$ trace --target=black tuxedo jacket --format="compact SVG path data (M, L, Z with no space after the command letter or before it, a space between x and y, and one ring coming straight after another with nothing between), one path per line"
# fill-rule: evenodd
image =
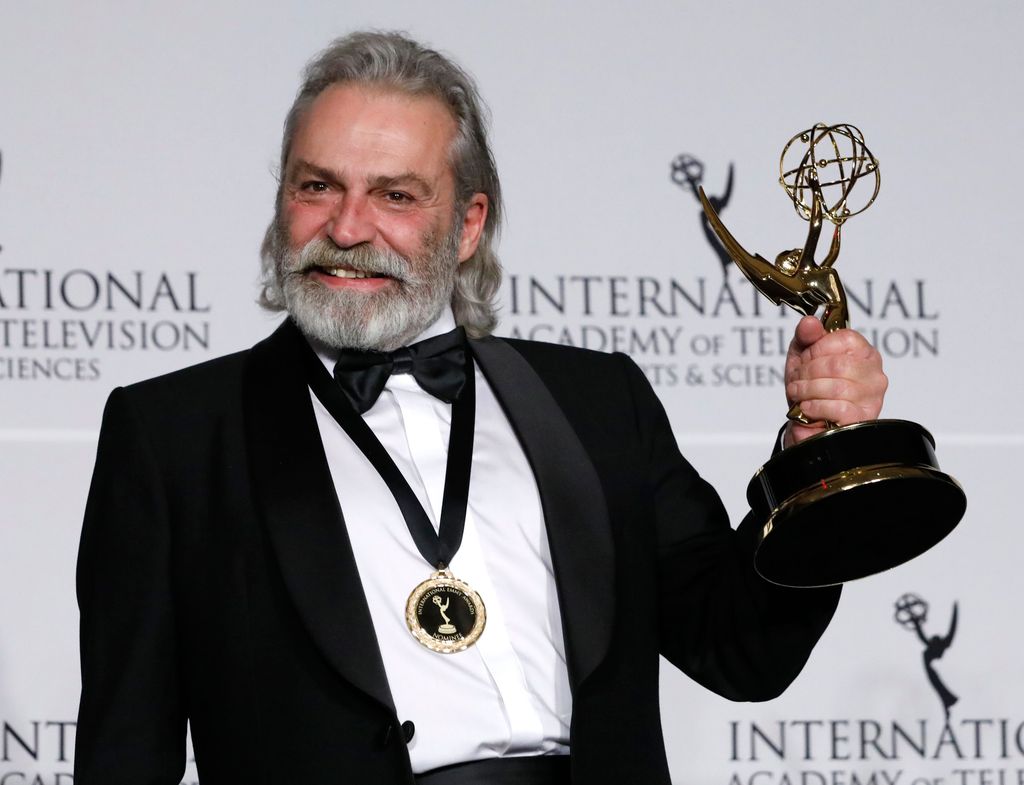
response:
M298 354L308 350L291 322L287 323L253 349L113 392L105 412L80 549L78 581L83 682L75 767L75 785L177 785L184 766L183 742L188 718L202 784L333 783L411 784L412 776L401 722L445 722L443 701L434 718L397 717L344 524L345 499L336 499ZM663 410L642 373L628 358L551 345L488 338L473 342L474 356L508 414L537 478L556 575L573 697L570 745L574 783L669 783L658 706L659 652L703 685L735 701L775 697L795 677L835 609L837 590L787 590L764 583L752 570L752 523L732 531L718 497L679 454Z

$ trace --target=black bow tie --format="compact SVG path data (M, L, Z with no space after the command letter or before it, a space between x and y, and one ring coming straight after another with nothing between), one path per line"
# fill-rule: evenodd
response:
M343 350L334 368L334 377L355 410L360 414L370 409L376 401L392 373L411 373L421 389L450 404L457 399L465 383L467 350L465 332L461 326L449 332L391 352L376 352L352 350Z

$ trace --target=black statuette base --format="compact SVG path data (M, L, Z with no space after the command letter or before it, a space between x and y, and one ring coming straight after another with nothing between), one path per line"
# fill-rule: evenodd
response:
M931 435L917 423L900 420L880 420L832 429L781 452L761 468L747 487L747 498L754 513L763 523L755 556L755 568L767 581L791 587L812 587L838 584L884 571L920 555L944 538L959 523L966 509L966 496L955 479L939 471Z

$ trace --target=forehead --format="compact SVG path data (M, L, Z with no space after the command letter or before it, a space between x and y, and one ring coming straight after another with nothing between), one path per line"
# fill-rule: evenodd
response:
M431 96L415 96L371 85L345 84L328 87L317 97L301 119L289 152L289 162L303 160L342 171L377 175L413 171L425 176L442 177L449 171L449 151L457 129L456 122L448 108L439 100Z

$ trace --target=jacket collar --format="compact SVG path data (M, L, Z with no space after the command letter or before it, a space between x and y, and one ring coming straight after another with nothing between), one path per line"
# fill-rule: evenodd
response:
M348 681L394 713L394 704L344 521L322 445L302 365L301 352L310 350L296 327L287 319L271 336L253 348L247 362L243 390L247 450L253 490L287 589L305 626L328 661Z
M507 342L494 337L471 341L474 355L510 421L534 472L542 504L555 573L566 644L570 681L574 692L595 669L607 653L614 617L614 559L612 535L606 501L594 464L548 387L527 360Z

